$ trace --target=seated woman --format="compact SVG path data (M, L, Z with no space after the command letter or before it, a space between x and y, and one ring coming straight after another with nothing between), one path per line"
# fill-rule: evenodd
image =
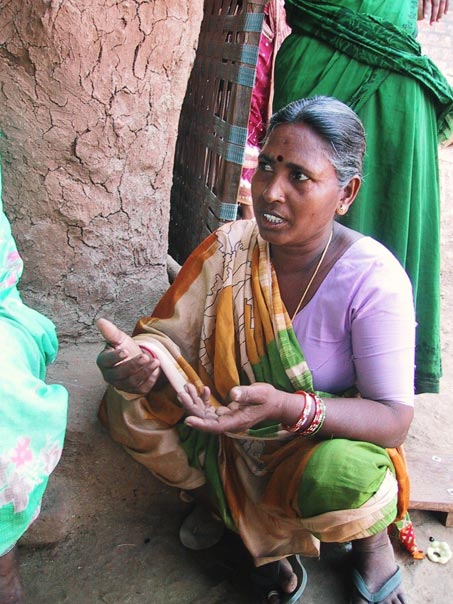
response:
M46 366L55 359L58 345L54 327L50 320L24 304L17 289L17 285L23 269L23 263L17 251L8 220L3 212L0 200L0 341L2 345L0 349L0 604L24 604L24 595L20 580L18 559L16 543L39 514L41 502L49 476L57 464L61 455L66 425L67 393L63 386L45 384Z
M297 602L306 583L299 556L318 556L320 542L352 542L355 569L352 603L377 602L391 604L407 602L386 527L406 513L408 487L403 458L399 451L413 418L415 322L410 281L398 261L380 243L338 224L334 217L345 213L358 194L365 144L364 129L356 114L344 104L327 96L294 101L273 116L252 185L255 220L236 221L219 228L193 252L151 316L139 321L132 339L103 318L98 324L108 344L97 360L105 380L111 384L101 405L100 417L112 435L134 457L166 483L209 498L209 503L228 528L238 532L258 568L255 579L261 589L260 602Z

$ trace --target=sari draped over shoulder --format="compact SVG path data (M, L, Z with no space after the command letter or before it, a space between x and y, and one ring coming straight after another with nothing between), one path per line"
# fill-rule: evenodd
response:
M405 513L408 499L408 485L405 465L392 462L391 455L402 461L397 450L390 452L369 443L336 439L325 441L297 438L272 423L258 425L244 433L217 435L198 432L183 423L183 414L171 384L146 397L121 392L109 386L98 414L114 438L134 457L167 484L186 489L194 489L206 483L213 503L227 526L237 531L258 565L296 552L311 555L319 555L319 541L347 541L378 532ZM211 389L213 406L228 404L228 393L233 386L261 381L285 391L313 390L312 378L279 292L276 276L269 257L268 244L261 239L254 221L237 221L222 227L201 244L189 258L151 316L140 321L136 326L134 338L138 343L160 342L171 355L178 371L199 389L205 384Z
M339 219L343 224L378 240L392 251L407 271L412 282L417 316L416 392L438 392L441 374L440 335L440 198L438 164L438 141L450 138L453 131L453 92L446 79L428 57L424 56L415 38L417 2L413 0L333 0L323 3L304 0L287 0L285 6L292 32L283 43L276 59L274 111L299 98L323 95L335 97L352 107L364 123L367 140L363 182L357 198L347 215Z

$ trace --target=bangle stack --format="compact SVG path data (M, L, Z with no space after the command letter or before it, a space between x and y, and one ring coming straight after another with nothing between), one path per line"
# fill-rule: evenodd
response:
M286 431L294 433L298 433L302 431L310 415L312 408L313 400L306 391L297 391L296 394L304 396L304 406L300 416L296 423L292 425L282 424L282 426Z
M324 423L326 415L326 407L324 401L313 393L303 391L299 391L295 393L298 394L303 395L305 399L305 403L300 417L296 423L290 426L282 423L282 428L289 432L297 434L301 436L314 436L320 431ZM311 413L313 404L315 405L315 412L313 418L310 423L306 425Z

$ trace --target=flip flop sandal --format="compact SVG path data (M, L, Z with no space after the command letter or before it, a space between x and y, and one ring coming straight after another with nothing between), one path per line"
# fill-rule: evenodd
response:
M283 594L281 597L281 604L296 604L299 600L303 593L306 587L307 583L307 573L300 559L299 555L289 557L289 561L298 580L298 583L295 591L290 594Z
M179 537L182 544L187 548L193 550L203 550L215 546L221 539L225 530L224 524L205 508L200 505L196 505L191 513L186 517L181 526L179 532Z
M397 569L392 577L376 592L370 592L363 578L355 567L352 572L352 578L353 586L364 599L370 604L378 604L386 600L391 593L402 583L402 577L399 565Z
M254 584L256 593L262 600L267 598L268 602L273 595L278 595L280 599L280 604L296 604L302 595L307 585L307 573L298 554L288 558L293 571L296 575L298 580L296 589L291 593L288 594L276 589L279 584L279 562L273 563L272 571L267 575L260 574L258 570L252 573L252 580Z

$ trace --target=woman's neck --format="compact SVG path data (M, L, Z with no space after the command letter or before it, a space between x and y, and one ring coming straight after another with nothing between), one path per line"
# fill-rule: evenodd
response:
M316 240L314 240L300 246L280 246L270 245L270 254L274 268L279 275L302 273L312 270L315 265L319 260L332 236L332 240L329 247L331 248L337 236L337 228L332 225L333 233L329 230Z

